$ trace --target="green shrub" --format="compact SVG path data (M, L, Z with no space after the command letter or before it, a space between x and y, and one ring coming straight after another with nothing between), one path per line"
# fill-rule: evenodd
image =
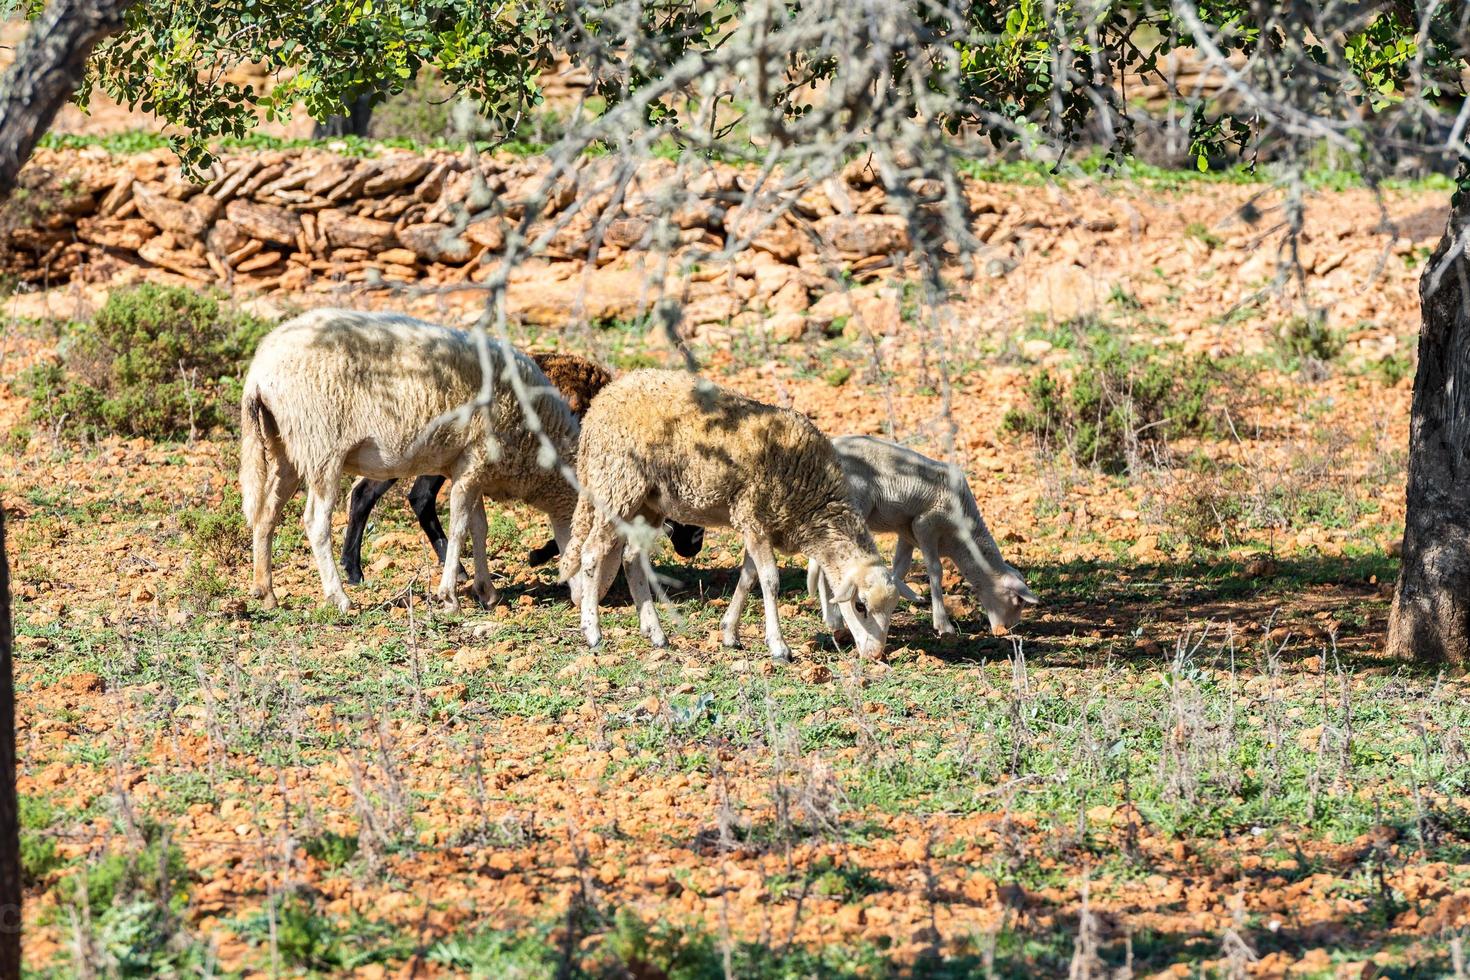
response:
M1129 344L1100 329L1093 329L1075 347L1077 363L1069 385L1044 369L1033 375L1027 386L1025 407L1008 411L1003 424L1008 431L1032 435L1045 452L1067 452L1079 463L1114 473L1128 469L1150 456L1159 457L1169 436L1210 429L1209 401L1220 386L1217 371L1201 357L1182 364L1161 357L1154 349Z
M207 960L207 948L189 932L182 916L188 904L189 875L182 852L157 825L143 826L143 847L123 852L111 852L58 882L59 908L87 905L93 950L103 956L102 973L119 976L195 975Z
M114 293L91 323L72 325L60 344L61 362L37 364L22 375L19 390L31 399L30 419L69 434L95 437L109 433L156 438L178 438L224 425L235 425L242 377L254 349L271 324L259 318L224 308L215 297L179 287L148 285Z
M357 853L359 848L359 838L355 835L349 836L327 831L303 841L303 848L308 855L321 861L332 869L339 869L346 865Z
M1331 361L1342 351L1343 339L1339 334L1328 327L1324 316L1317 314L1302 316L1292 316L1279 326L1273 337L1273 346L1281 360L1292 369L1296 369L1311 361L1326 363Z
M42 883L65 863L58 853L55 838L51 836L50 829L58 815L54 806L40 798L22 795L17 798L20 829L20 858L23 882L26 887L33 887Z
M217 565L227 568L236 567L250 551L251 537L244 519L241 493L235 485L226 483L222 501L218 506L185 510L179 513L180 528L189 536L192 553L198 556L212 558Z

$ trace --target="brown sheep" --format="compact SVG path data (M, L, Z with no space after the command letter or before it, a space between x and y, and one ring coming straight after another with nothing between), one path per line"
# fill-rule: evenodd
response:
M581 624L589 646L600 644L597 604L615 570L618 550L624 548L624 565L643 631L657 647L666 645L644 569L645 534L619 532L639 518L656 528L665 518L731 527L743 535L746 551L741 576L722 624L724 643L737 646L739 616L754 582L759 579L764 598L767 646L774 659L789 660L789 649L781 636L777 607L778 573L774 551L800 552L815 560L836 588L833 596L864 654L881 654L897 593L892 576L879 554L870 532L850 503L847 482L830 441L802 414L760 403L682 371L638 370L604 388L585 417L578 449L578 477L583 487L559 570L564 581L581 577Z

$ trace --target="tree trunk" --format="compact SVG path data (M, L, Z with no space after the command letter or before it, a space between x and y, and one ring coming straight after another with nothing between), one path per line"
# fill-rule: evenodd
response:
M16 187L18 175L62 106L72 97L85 74L86 62L97 42L122 28L125 10L134 0L55 0L30 27L11 66L0 81L0 201L7 199ZM5 545L3 513L0 509L0 980L21 976L21 878L15 749L15 716L9 571Z
M1406 526L1402 549L1402 563L1389 625L1388 652L1397 657L1431 663L1445 661L1470 665L1470 254L1470 169L1462 169L1460 189L1455 196L1448 226L1420 281L1422 318L1418 364L1413 393L1408 473Z
M331 116L323 121L316 122L313 131L313 137L318 139L351 136L366 138L369 132L373 108L373 99L371 94L362 94L345 107L347 113Z
M15 61L0 82L0 202L7 198L13 190L20 170L29 159L39 138L46 132L60 108L71 99L83 77L87 59L98 42L123 27L125 10L134 0L54 0L32 25L17 51Z
M11 596L3 512L0 508L0 978L20 977L21 959L21 906L22 898L17 794L16 796L15 721L12 647Z

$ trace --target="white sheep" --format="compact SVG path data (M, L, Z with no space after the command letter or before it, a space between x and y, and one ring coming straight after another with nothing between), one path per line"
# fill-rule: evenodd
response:
M774 551L804 553L838 585L833 598L864 654L880 655L898 593L868 529L849 503L847 483L830 443L804 415L755 401L682 371L641 370L615 381L601 392L585 416L578 451L578 477L583 489L574 517L571 543L563 551L560 568L563 581L581 575L581 625L589 646L601 643L597 603L616 570L616 557L624 542L619 529L633 522L655 528L666 518L701 526L729 526L742 535L746 549L741 575L721 625L724 644L737 647L739 616L757 578L763 591L767 644L773 659L789 660L791 652L781 636L777 604L779 577ZM632 534L624 554L624 565L643 631L657 647L667 645L643 566L644 535Z
M996 635L1003 635L1020 621L1026 607L1039 602L1016 570L1005 562L979 511L975 498L959 467L940 462L892 442L867 436L845 436L831 440L849 484L853 505L873 532L899 535L892 571L901 595L912 602L920 599L904 582L915 546L919 549L928 573L934 629L942 636L956 633L943 601L941 558L952 560L975 591ZM813 562L808 567L808 589L818 599L825 623L834 628L839 624L821 568Z
M262 340L245 379L242 409L241 484L245 516L253 535L254 571L253 593L267 609L276 605L271 578L271 543L285 503L303 482L308 490L303 520L327 597L343 612L350 608L331 551L331 516L344 472L381 480L437 474L451 478L449 542L438 595L453 609L460 548L467 531L471 534L475 568L473 594L487 606L497 599L486 562L484 496L525 502L547 513L559 542L567 540L576 491L552 465L556 454L572 459L578 428L566 404L528 356L493 342L487 343L492 372L488 405L471 408L482 392L480 341L466 332L392 314L326 309L309 312L276 328ZM511 382L511 372L535 404L536 414L528 418Z

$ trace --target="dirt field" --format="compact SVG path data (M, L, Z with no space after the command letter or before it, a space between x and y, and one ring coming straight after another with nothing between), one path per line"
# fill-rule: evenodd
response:
M200 542L194 518L234 507L235 440L225 431L184 443L110 437L81 445L34 422L14 384L0 385L0 473L17 587L20 745L29 873L25 958L37 974L222 975L769 977L824 976L1463 976L1470 919L1470 684L1380 656L1400 532L1418 268L1446 202L1439 191L1396 191L1371 277L1336 276L1339 247L1360 263L1367 191L1320 192L1310 286L1329 308L1326 340L1298 330L1290 300L1235 301L1261 278L1259 242L1154 222L1119 257L1056 240L1026 257L1024 281L968 282L941 341L918 319L880 340L839 335L774 346L754 328L706 331L694 350L708 374L751 395L802 409L828 433L888 433L938 457L952 444L997 540L1043 603L1012 638L991 638L974 599L951 570L945 580L962 637L935 638L926 607L901 607L884 662L863 661L822 628L797 558L785 559L783 613L797 662L772 665L760 645L758 602L746 615L747 650L721 650L716 625L732 586L740 545L720 530L693 563L662 551L655 565L669 580L671 650L649 650L621 585L608 602L604 648L590 655L555 572L523 561L548 530L527 512L492 510L492 548L503 604L450 617L431 609L432 556L397 491L376 512L353 614L325 610L295 507L277 540L279 610L264 613L246 598L246 552ZM1097 365L1110 337L1124 337L1147 363L1183 376L1201 355L1213 366L1197 426L1102 469L1005 424L1008 411L1027 408L1039 371L1069 380ZM57 327L34 313L95 307L105 284L21 300L0 344L0 374L8 382L58 348ZM526 330L520 343L592 352L620 370L668 358L636 328ZM1104 186L1117 211L1213 215L1247 189L1149 190ZM1107 300L1071 319L1025 309L1037 282L1065 294L1074 269L1124 269ZM474 297L411 301L380 293L331 294L331 301L465 315ZM326 301L316 294L254 300L273 313Z

